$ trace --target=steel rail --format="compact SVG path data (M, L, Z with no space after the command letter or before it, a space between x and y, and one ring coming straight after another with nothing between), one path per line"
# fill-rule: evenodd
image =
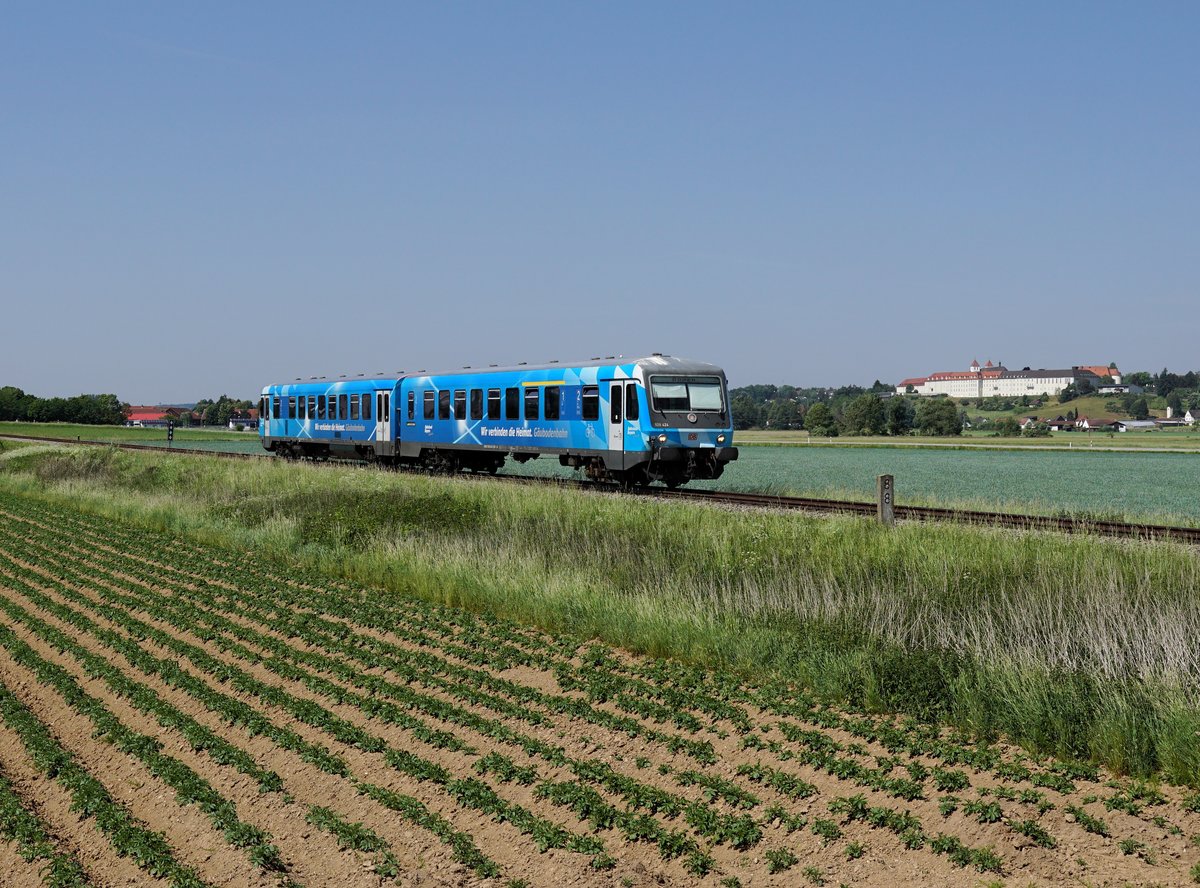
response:
M937 521L1018 529L1052 531L1072 534L1087 533L1130 539L1177 541L1200 546L1200 527L1125 522L1077 517L1038 515L938 507L896 505L893 510L897 519L907 521ZM624 487L570 479L512 476L470 475L510 483L540 484L661 499L689 500L747 507L871 516L876 513L876 505L872 502L837 500L739 492L636 487ZM269 455L170 446L146 445L124 442L85 441L77 439L4 434L0 437L41 442L112 447L134 451L144 451L241 459L259 459ZM335 461L339 463L359 465L356 461Z

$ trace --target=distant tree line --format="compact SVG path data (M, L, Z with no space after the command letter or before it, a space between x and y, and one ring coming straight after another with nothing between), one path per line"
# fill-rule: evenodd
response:
M113 394L83 394L69 398L39 398L13 386L0 387L0 421L61 422L92 425L109 424L120 424L124 422L126 406Z
M818 437L873 435L901 436L917 433L926 435L949 436L961 434L964 418L955 402L946 397L923 398L895 395L893 386L877 380L869 390L857 385L835 388L801 388L785 385L754 385L732 389L730 395L735 429L762 428L792 430L806 430Z
M232 413L248 410L255 406L251 401L234 399L222 394L218 399L202 399L196 403L192 411L193 415L199 418L199 423L203 425L228 425Z

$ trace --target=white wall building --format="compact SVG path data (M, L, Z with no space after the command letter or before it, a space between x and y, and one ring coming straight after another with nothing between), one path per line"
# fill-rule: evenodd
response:
M916 377L903 380L896 387L897 393L911 392L922 395L944 395L955 398L1016 397L1026 395L1032 397L1055 396L1069 385L1085 382L1094 390L1099 388L1105 375L1117 382L1120 378L1118 369L1099 366L1076 366L1065 369L1033 369L1011 370L988 361L984 366L974 360L967 371L937 372L924 377Z

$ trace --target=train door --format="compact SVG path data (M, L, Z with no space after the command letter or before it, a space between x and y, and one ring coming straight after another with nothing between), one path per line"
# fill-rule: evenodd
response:
M380 443L391 442L392 426L390 391L377 391L375 409L376 420L375 429L375 440Z
M624 453L623 386L621 381L607 381L610 396L609 405L608 440L608 450L619 453Z

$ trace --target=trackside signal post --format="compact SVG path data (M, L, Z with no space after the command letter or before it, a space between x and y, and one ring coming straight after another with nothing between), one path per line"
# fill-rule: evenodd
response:
M880 523L890 527L894 525L894 477L888 473L877 476L877 517Z
M172 446L174 429L174 422L169 420L167 424L167 436L168 446Z

